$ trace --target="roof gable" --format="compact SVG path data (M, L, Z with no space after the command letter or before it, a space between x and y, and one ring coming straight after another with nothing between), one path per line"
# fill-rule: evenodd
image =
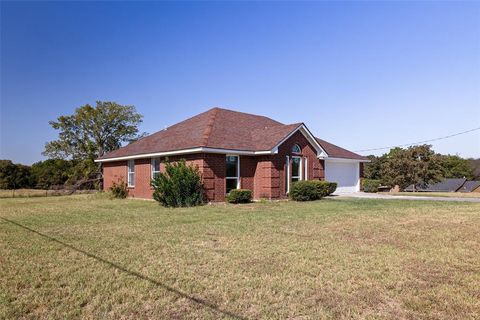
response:
M337 158L349 159L353 159L361 161L368 161L370 160L366 157L362 156L350 151L333 144L321 139L317 138L316 137L317 142L321 145L328 155L328 157Z

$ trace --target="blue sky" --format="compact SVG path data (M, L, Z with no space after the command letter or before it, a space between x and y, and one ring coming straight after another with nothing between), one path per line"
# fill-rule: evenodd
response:
M1 2L1 68L0 157L28 164L42 159L41 153L46 142L55 139L57 134L47 123L62 114L71 114L76 107L99 100L107 100L134 105L145 118L140 130L151 133L215 106L269 116L284 123L305 122L315 135L351 150L357 150L401 144L443 136L480 126L480 2L297 2L231 3L207 2L183 3L133 2L31 2ZM480 158L480 130L434 143L435 151Z

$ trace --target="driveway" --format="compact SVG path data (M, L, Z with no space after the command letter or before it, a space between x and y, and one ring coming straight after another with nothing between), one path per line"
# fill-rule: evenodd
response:
M335 193L329 198L334 199L354 198L375 199L400 200L411 200L426 201L424 200L433 201L461 202L469 202L480 203L480 198L472 198L450 197L439 197L417 196L397 196L382 194L371 193L357 192L354 193Z

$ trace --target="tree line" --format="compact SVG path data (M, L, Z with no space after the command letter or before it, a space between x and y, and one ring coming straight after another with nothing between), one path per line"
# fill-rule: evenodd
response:
M38 162L30 166L13 163L9 160L0 160L0 189L38 188L45 189L65 187L70 187L74 189L101 188L102 180L101 165L93 161L106 153L120 148L123 144L135 141L147 134L139 132L138 126L141 124L143 116L138 113L134 106L120 105L114 102L97 101L95 107L88 104L77 108L72 115L63 115L49 123L53 129L58 131L58 139L46 143L43 154L48 160Z
M393 148L389 152L379 156L370 155L368 157L371 162L364 165L364 175L365 179L377 180L383 185L394 187L396 185L403 189L410 185L423 186L437 182L445 178L465 178L471 180L476 179L480 179L480 159L466 159L462 158L457 155L444 155L434 152L431 145L419 145L406 148Z

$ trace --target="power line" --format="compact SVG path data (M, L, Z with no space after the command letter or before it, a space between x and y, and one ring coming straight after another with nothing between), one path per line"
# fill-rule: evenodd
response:
M393 149L391 148L410 146L414 145L427 143L445 139L453 137L471 132L475 131L480 130L480 127L479 127L457 133L445 136L432 139L410 143L393 146L377 148L358 150L353 152L361 152L374 151L388 149Z

